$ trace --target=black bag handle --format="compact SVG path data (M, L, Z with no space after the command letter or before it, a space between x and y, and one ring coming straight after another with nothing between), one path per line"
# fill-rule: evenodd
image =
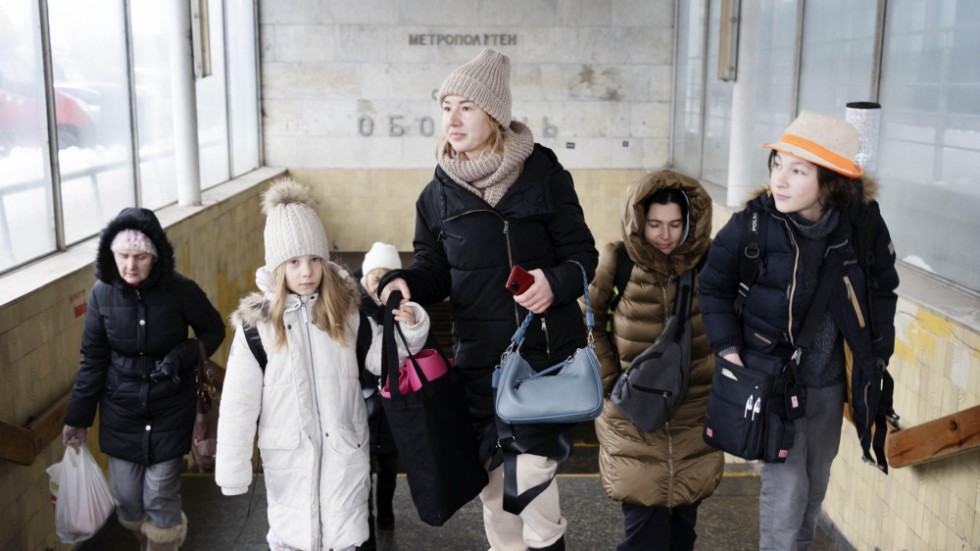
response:
M429 381L411 350L398 322L394 320L393 311L399 308L403 296L400 291L393 291L389 296L384 308L382 342L382 360L381 376L382 386L387 382L389 395L393 400L397 400L403 396L398 386L399 368L397 345L395 339L396 334L400 337L408 353L407 359L422 383L422 391L430 396L433 391ZM439 346L434 343L432 347L440 355L448 370L450 366L448 358Z

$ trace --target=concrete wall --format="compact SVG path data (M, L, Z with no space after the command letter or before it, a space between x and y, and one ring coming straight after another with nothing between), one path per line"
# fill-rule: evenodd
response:
M47 283L38 283L35 290L11 301L0 301L0 421L21 426L71 390L76 373L87 298L94 280L91 267L96 245L94 240L78 246L73 252L3 277L6 292L23 279L39 281L53 273L61 273ZM262 174L270 175L277 171L266 170L237 184L227 184L205 193L205 207L171 207L157 212L175 249L177 270L191 277L201 286L217 309L226 317L236 307L241 296L254 288L254 271L263 261L262 235L264 220L259 208L259 191L264 188ZM60 543L55 535L53 510L49 497L47 467L61 460L64 449L59 438L44 449L31 466L24 466L0 460L0 551L35 551L72 548ZM105 467L108 461L98 450L97 425L89 434L89 448ZM231 341L230 335L213 358L224 364Z
M673 0L565 0L461 0L448 5L434 0L294 0L259 3L265 164L285 167L314 188L323 205L325 226L338 251L364 251L376 240L395 243L401 251L410 251L415 199L435 168L435 144L441 132L441 116L434 96L446 75L475 56L487 45L512 58L513 118L527 122L539 142L555 150L562 164L573 172L579 195L600 201L582 201L599 240L617 239L622 192L641 170L664 167L668 160L673 43Z
M459 0L450 6L436 0L291 0L287 2L260 2L260 21L264 140L267 164L297 168L422 168L434 166L434 144L440 133L440 112L433 96L445 77L456 67L476 56L485 47L492 47L512 57L513 118L526 121L539 141L556 149L568 168L647 168L664 166L668 157L673 29L673 0L614 0L609 2L542 0Z

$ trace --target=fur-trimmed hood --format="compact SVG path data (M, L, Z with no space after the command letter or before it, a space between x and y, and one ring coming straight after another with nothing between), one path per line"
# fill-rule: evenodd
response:
M155 214L149 209L128 207L123 209L101 232L97 255L94 265L95 277L109 285L122 285L122 280L119 274L111 247L112 241L119 232L128 229L135 229L146 235L153 243L156 248L158 255L150 274L140 287L145 288L170 279L174 272L174 250Z
M622 233L625 246L631 259L648 270L670 275L678 275L695 267L707 251L711 241L712 202L710 197L697 180L676 172L665 170L647 174L632 184L626 193L622 223ZM686 222L685 238L668 257L644 240L643 232L647 217L642 204L652 194L665 189L677 189L683 192L688 202L688 218Z

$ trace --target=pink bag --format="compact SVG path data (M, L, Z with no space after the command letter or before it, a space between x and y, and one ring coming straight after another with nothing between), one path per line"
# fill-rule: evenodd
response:
M416 370L410 363L415 363L421 370L427 380L432 381L446 374L448 367L452 367L453 362L444 358L441 352L435 349L423 349L413 356L411 355L403 361L399 367L398 387L401 394L410 394L422 388L422 382ZM383 397L389 398L390 395L387 382L380 391Z

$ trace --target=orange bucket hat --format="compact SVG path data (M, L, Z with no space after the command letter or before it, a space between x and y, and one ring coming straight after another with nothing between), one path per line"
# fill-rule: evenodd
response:
M808 111L802 111L775 143L763 144L764 147L787 153L851 178L857 178L863 174L863 169L853 161L859 149L860 134L855 127L842 120Z

